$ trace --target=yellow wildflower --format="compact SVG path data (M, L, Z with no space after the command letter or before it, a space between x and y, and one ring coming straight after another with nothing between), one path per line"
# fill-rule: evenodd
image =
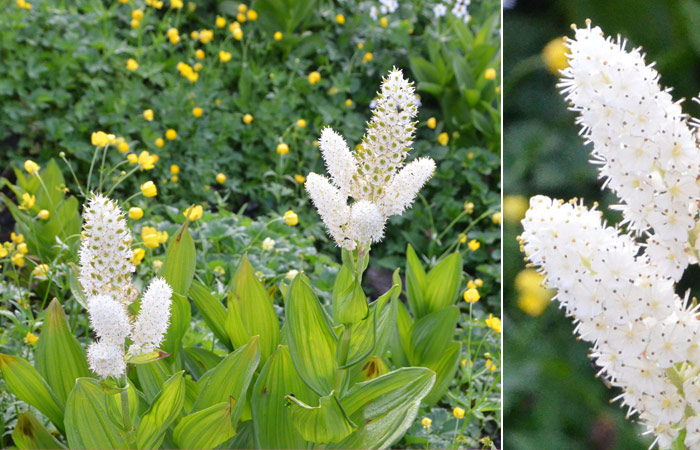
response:
M35 175L39 172L40 168L40 166L33 161L31 160L26 160L24 163L24 169L31 175Z
M109 144L109 138L107 134L101 131L96 131L98 132L93 132L91 135L91 141L92 145L99 147L103 147Z
M129 143L124 140L125 139L121 137L117 139L117 148L120 153L127 153L130 149Z
M157 248L159 245L158 232L155 227L144 226L141 231L141 236L146 247L149 248Z
M154 113L152 109L146 109L148 110L144 110L143 115L144 119L148 121L153 121L154 117Z
M243 13L244 13L248 10L248 6L245 4L242 3L238 5L238 12Z
M447 132L443 132L438 136L438 140L439 144L443 146L447 146L449 142L449 136Z
M171 165L169 169L171 174L175 175L179 174L180 170L179 166L174 164L172 165Z
M242 40L244 35L241 29L239 28L232 32L234 39L239 41Z
M305 119L299 119L298 121L297 119L296 126L299 128L305 128L307 124Z
M16 252L18 253L13 254L11 258L11 263L18 267L23 267L25 264L24 256L25 255L20 252Z
M284 215L284 220L286 224L292 226L296 226L298 223L298 217L296 213L292 210L288 210Z
M158 137L154 142L154 145L155 143L156 147L161 148L164 146L165 142L163 139L164 138Z
M241 13L238 13L236 17L236 20L241 23L242 23L246 22L247 18L245 14Z
M216 176L216 181L220 184L224 184L227 178L225 174L221 173L218 173Z
M17 250L18 250L23 254L27 254L29 251L26 243L22 242L24 243L17 244Z
M387 27L388 25L388 21L387 17L382 17L380 20L380 25L383 27Z
M246 124L250 124L252 121L253 123L254 118L251 114L245 114L243 117L243 122Z
M224 28L225 27L227 22L225 18L222 17L217 15L215 22L216 27L220 28Z
M139 66L138 62L134 59L133 58L129 58L126 63L126 67L128 70L133 72L133 71L137 70Z
M140 265L145 256L145 249L141 248L136 248L138 249L134 249L133 254L132 263L135 267L136 266Z
M534 269L525 269L517 274L514 281L515 287L519 295L517 302L519 308L528 315L535 317L541 315L548 305L550 300L554 293L543 286L544 277Z
M421 423L424 429L428 429L431 428L432 424L432 419L426 417L421 420Z
M468 247L471 251L475 251L479 249L481 244L480 243L480 242L474 239L473 239L468 243Z
M142 171L143 170L150 170L154 168L155 158L147 151L142 151L138 157L138 163Z
M36 197L26 192L22 194L22 199L21 204L18 209L28 210L32 208L35 204Z
M373 60L373 54L370 52L368 52L364 54L363 59L363 63L367 63Z
M475 206L474 203L469 201L465 201L464 205L464 209L467 214L472 214Z
M459 407L455 407L453 410L453 414L455 418L460 419L464 418L465 414L465 410L463 408Z
M528 208L528 201L523 195L506 195L503 200L503 205L504 219L506 223L516 225L523 219Z
M174 140L177 138L177 134L176 130L172 129L168 129L165 134L166 139L170 140Z
M494 213L491 218L493 223L499 225L501 224L501 220L502 216L500 212L496 212L498 213Z
M155 197L157 194L157 190L156 185L152 182L154 181L148 181L142 185L140 187L142 192L144 196L149 197Z
M131 164L137 164L138 162L138 157L137 155L132 153L127 155L127 161Z
M338 14L335 16L335 20L338 24L342 25L346 23L345 22L346 20L344 15L342 14Z
M287 144L285 143L279 143L276 149L277 154L284 155L288 153L289 152L289 148Z
M461 233L458 235L458 239L461 244L463 244L467 242L467 235L463 233Z
M281 41L283 38L283 34L279 31L278 31L274 33L273 37L275 41Z
M295 174L294 177L295 181L300 184L301 184L305 183L306 179L307 178L300 174Z
M542 58L548 70L555 75L559 75L560 71L568 67L568 61L566 56L567 50L564 40L564 38L560 37L552 40L545 46L542 52Z
M321 81L321 74L317 71L312 71L308 76L308 82L312 85L314 85Z
M202 44L206 44L212 41L214 37L214 34L213 30L209 30L205 29L199 32L199 39Z
M152 264L154 269L157 270L161 269L163 264L163 261L161 260L154 260Z
M23 234L16 234L13 232L11 232L10 238L11 236L11 241L17 244L24 242L25 239Z
M185 3L181 0L171 0L170 3L172 8L175 9L179 9L183 8L184 4Z
M230 52L227 52L223 50L220 50L219 53L219 60L224 63L230 61L230 60L232 56Z
M139 21L143 19L144 14L142 10L140 9L134 9L131 13L131 15L132 19L139 20Z
M194 221L202 217L203 211L203 207L200 205L196 205L192 207L189 207L183 212L183 216L191 221Z
M258 13L254 10L250 9L252 10L248 10L246 15L248 20L252 21L256 21L258 18Z
M48 264L39 264L33 269L32 274L35 278L46 278L50 270L50 268Z
M26 336L25 334L24 342L30 345L35 345L39 339L40 338L30 332L27 332Z
M437 125L437 121L435 117L432 117L428 119L426 123L429 129L435 129Z
M484 72L484 76L486 80L493 80L496 78L497 74L496 70L493 68L489 68Z
M142 218L144 214L143 210L139 207L131 207L128 212L129 218L133 219L134 220L138 220Z
M485 320L486 325L492 329L497 333L501 333L501 322L499 318L497 317L493 317L493 314L489 314L489 318Z
M203 109L200 107L195 107L194 109L193 107L192 113L195 118L197 118L201 117L203 113Z
M345 103L346 107L351 107L353 105L353 101L350 99L346 99Z
M480 299L480 295L477 289L473 288L470 288L465 291L463 295L464 300L468 303L473 304L479 301Z
M195 52L195 56L196 58L201 60L205 58L205 52L201 49L197 49Z
M49 211L45 209L41 209L37 215L37 217L41 220L45 220L49 219L50 215Z

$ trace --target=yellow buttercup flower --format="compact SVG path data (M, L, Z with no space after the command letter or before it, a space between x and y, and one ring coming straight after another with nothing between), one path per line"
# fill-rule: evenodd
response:
M514 282L518 295L517 305L522 311L531 316L536 317L542 314L547 307L553 295L552 291L543 286L544 276L533 269L525 269L517 274Z
M285 143L279 143L276 149L277 154L284 155L288 153L289 152L289 148L287 144Z
M22 254L26 254L29 252L26 242L25 244L24 242L17 245L17 250L19 250Z
M447 132L442 132L438 137L438 142L443 146L447 146L449 142L449 136Z
M121 137L117 139L117 143L116 143L118 151L121 153L127 153L130 149L130 148L129 144L124 140L125 139Z
M134 9L131 13L131 15L132 19L139 20L139 21L143 19L144 14L142 10L140 9Z
M242 3L238 5L238 12L243 13L244 13L248 10L248 6L245 4Z
M159 243L161 243L162 244L167 242L169 237L167 231L158 231L157 234Z
M175 45L180 42L180 36L178 31L177 28L169 28L166 34L172 45Z
M241 23L242 23L246 22L247 18L245 14L241 13L238 13L236 17L236 20Z
M478 287L482 287L483 285L483 280L479 278L478 277L475 281L474 279L474 284Z
M144 226L141 231L141 236L146 247L149 248L156 248L160 245L158 237L158 232L155 227Z
M10 238L11 236L11 241L17 244L23 243L25 239L23 234L16 234L13 232L11 232Z
M485 365L485 366L488 370L493 372L493 371L497 370L497 368L495 364L493 363L491 359L487 359Z
M130 22L131 28L138 28L140 25L140 21L135 19L132 19Z
M481 244L480 243L479 241L473 239L468 243L468 247L471 251L475 251L479 249Z
M201 60L205 58L205 52L201 49L197 49L195 52L195 56L196 58Z
M465 410L463 408L459 407L455 407L453 410L453 414L455 418L460 419L464 418L465 414Z
M480 295L477 289L473 288L470 288L465 291L463 297L466 303L474 304L480 300Z
M458 239L461 244L463 244L467 242L467 235L463 233L461 233L458 235Z
M24 254L20 253L22 252L18 252L14 254L13 254L11 258L11 263L18 267L23 267L25 264Z
M567 50L565 43L564 38L560 37L552 40L545 46L542 52L542 58L548 70L555 75L559 75L561 70L563 70L567 68L569 64L566 56Z
M216 175L216 181L220 184L224 184L224 183L226 180L227 179L225 174L221 173L220 173Z
M362 42L358 42L357 44L357 48L359 49L363 49L364 47L364 43Z
M484 73L484 78L487 80L493 80L496 78L497 74L496 70L493 68L488 68Z
M142 192L144 196L149 197L155 197L157 194L157 190L156 185L152 182L154 181L148 181L142 185L140 187Z
M171 8L175 9L179 9L183 8L184 4L185 3L181 0L170 0Z
M138 249L134 249L133 254L132 263L135 267L141 264L145 256L145 249L141 248L136 248Z
M373 54L370 52L368 52L364 54L363 59L363 63L367 63L373 60Z
M138 62L134 59L133 58L129 58L126 63L126 67L128 70L133 72L133 71L137 70L139 66Z
M464 211L468 214L472 214L475 206L473 202L467 201L465 201L464 206Z
M9 253L8 249L4 246L0 246L0 258L2 258L6 257Z
M382 17L380 20L380 25L383 27L387 27L388 25L388 21L387 17Z
M308 82L312 85L314 85L321 81L321 74L317 71L312 71L308 76Z
M183 212L183 216L191 221L194 221L202 217L203 213L203 207L200 205L196 205L192 207L189 207Z
M165 143L164 139L159 137L154 142L155 146L159 148L161 148L163 147Z
M92 145L99 147L103 147L109 144L109 136L105 133L101 131L96 131L98 132L93 132L91 135L91 141Z
M305 183L306 179L307 178L300 174L295 174L294 177L295 181L300 184L301 184Z
M288 210L284 215L284 220L285 224L292 226L296 226L298 223L298 217L296 213L292 210Z
M142 171L143 170L150 170L154 168L155 160L154 156L153 156L147 151L142 151L138 157L138 163Z
M493 314L489 314L489 318L485 320L486 325L497 333L501 333L502 329L501 328L501 322L499 318L497 317L493 317Z
M193 116L197 118L201 117L203 113L203 109L200 107L194 107L192 111Z
M152 109L146 109L148 110L144 110L143 115L144 119L148 121L153 121L154 117L154 113Z
M421 420L421 423L424 429L428 429L431 428L432 424L432 419L426 417Z
M27 332L26 336L25 334L24 342L30 345L34 345L38 342L39 338L37 336L30 332Z
M221 62L229 62L232 56L230 52L227 52L223 50L220 50L219 53L219 58Z
M162 268L163 263L164 262L160 260L156 260L154 261L153 261L152 265L155 270L158 270Z
M214 33L213 30L209 30L205 29L199 32L199 40L204 44L206 44L212 41L214 37Z
M225 18L222 17L217 15L215 22L216 27L220 28L224 28L225 27L227 22Z
M166 139L170 140L174 140L177 138L177 134L176 130L172 129L168 129L165 134Z
M280 31L276 31L273 36L274 40L279 41L281 41L283 37L283 35Z
M346 107L351 107L353 105L353 101L350 99L346 99L345 103Z
M177 175L173 175L170 179L171 182L173 183L177 183L179 181L179 177Z
M44 209L41 209L37 215L37 217L41 220L48 220L50 216L50 214L48 210Z
M296 126L299 128L305 128L307 124L305 119L299 119L298 121L297 119Z
M245 114L243 117L243 122L246 124L250 124L252 121L253 123L254 118L251 114Z
M36 198L35 195L30 195L30 194L26 192L22 194L22 199L21 204L18 209L27 210L28 210L34 207Z
M239 41L242 40L244 35L242 30L239 28L234 30L233 30L232 34L233 34L234 39Z
M35 278L46 278L50 270L50 268L48 264L39 264L33 269L32 274Z
M252 10L248 10L246 15L248 20L251 21L256 21L258 18L258 13L254 10L250 9Z
M435 117L432 117L428 119L426 123L429 129L435 129L437 125L437 121Z
M499 225L501 224L501 217L502 217L500 212L496 212L498 213L494 213L491 218L493 223Z
M175 175L179 174L180 170L179 166L174 164L172 165L171 165L169 169L171 174Z
M31 160L26 160L24 163L24 169L31 175L35 175L39 172L40 168L40 166L33 161Z
M144 214L143 210L139 207L131 207L128 212L129 218L133 219L134 220L138 220L142 218Z
M528 201L523 195L506 195L503 200L503 205L504 219L506 223L514 225L518 224L523 219L528 208Z
M137 155L132 153L127 155L127 161L131 164L137 164L138 162L138 157Z
M338 24L342 25L346 23L345 22L346 20L344 15L342 14L337 14L335 18L335 20Z

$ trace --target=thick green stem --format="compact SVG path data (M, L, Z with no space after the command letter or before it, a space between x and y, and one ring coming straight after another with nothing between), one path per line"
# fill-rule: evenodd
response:
M337 361L338 367L346 366L349 351L351 335L351 325L344 325L340 346L337 351ZM339 368L336 374L334 386L335 393L339 395L342 389L348 368Z
M136 449L135 435L131 420L129 408L129 387L127 382L126 388L120 392L122 415L123 420L123 424L126 430L127 439L127 443L130 449ZM126 380L123 381L126 383Z

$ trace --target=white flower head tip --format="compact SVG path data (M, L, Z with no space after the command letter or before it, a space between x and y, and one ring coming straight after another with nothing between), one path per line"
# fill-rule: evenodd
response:
M423 157L416 159L408 164L389 182L379 203L383 213L387 216L402 214L405 210L409 208L420 190L433 175L435 168L435 163L432 159Z
M334 185L342 192L349 193L353 184L353 179L357 173L357 164L345 141L342 136L329 127L325 127L322 131L319 141L319 145L327 170L330 175Z
M347 203L348 201L347 194L342 194L339 189L333 186L326 177L310 172L305 183L305 187L323 222L329 234L339 246L348 247L348 243L345 229L350 219L350 209Z
M377 242L382 239L386 218L375 203L365 200L361 200L352 204L351 209L351 216L348 228L348 234L350 239L362 243Z
M131 261L133 256L130 246L132 239L131 233L127 226L123 211L115 202L99 194L93 194L88 203L83 213L84 220L82 241L79 253L80 267L80 275L79 280L87 297L104 294L110 295L126 304L131 303L135 298L136 292L131 282L131 274L135 269Z
M132 329L131 338L133 342L129 350L130 354L134 355L151 352L157 349L162 342L164 335L167 330L171 313L170 307L172 302L171 298L173 292L171 288L163 278L155 278L151 282L141 300L140 311Z
M123 304L117 301L109 295L99 295L88 298L87 303L88 311L91 327L102 341L118 345L123 345L125 338L130 334L130 323L128 314Z

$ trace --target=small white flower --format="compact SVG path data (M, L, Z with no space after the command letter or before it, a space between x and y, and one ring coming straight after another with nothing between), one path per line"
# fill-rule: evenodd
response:
M113 377L117 377L121 375L125 372L126 368L125 356L123 346L103 341L99 341L91 343L87 351L87 357L90 368L102 378Z
M131 337L133 342L128 352L133 355L137 355L141 353L148 353L156 350L161 343L168 327L170 315L171 299L173 291L164 279L160 278L154 278L149 285L141 300L141 304L139 313L132 330Z
M299 271L294 269L292 269L288 271L285 276L286 279L291 281L292 280L298 275Z
M438 18L443 17L445 16L447 12L447 8L444 4L440 3L437 3L433 8L433 12L435 17Z
M266 251L269 251L275 248L275 241L268 237L263 240L262 245L262 249Z

